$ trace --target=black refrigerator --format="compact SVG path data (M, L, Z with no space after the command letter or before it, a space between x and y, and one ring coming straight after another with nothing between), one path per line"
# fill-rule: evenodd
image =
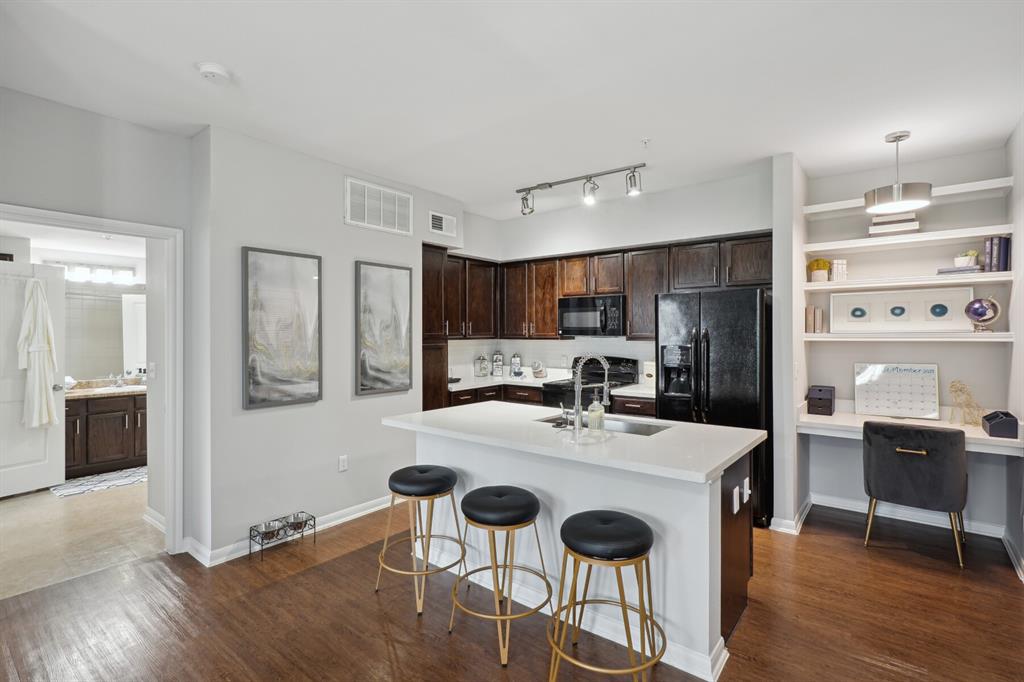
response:
M752 496L754 524L767 528L772 518L772 472L770 366L770 294L763 289L745 288L658 295L656 315L657 339L657 414L658 418L768 430L770 438L752 452Z

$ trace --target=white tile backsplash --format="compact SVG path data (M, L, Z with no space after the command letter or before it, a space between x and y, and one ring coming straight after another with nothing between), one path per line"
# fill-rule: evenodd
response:
M605 355L636 359L642 369L643 361L653 361L655 357L655 341L629 341L622 337L578 337L570 340L499 339L487 340L459 340L449 341L448 348L449 370L453 375L462 378L473 376L473 360L483 353L489 361L495 350L502 350L505 366L509 365L512 354L518 352L522 358L523 366L529 368L534 361L539 361L549 368L567 369L575 356L589 352Z

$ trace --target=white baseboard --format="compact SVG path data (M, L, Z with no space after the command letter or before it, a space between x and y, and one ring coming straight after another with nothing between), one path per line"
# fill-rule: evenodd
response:
M729 656L723 637L719 639L710 654L705 655L677 643L669 642L661 662L710 682L715 682L721 673ZM614 616L590 608L585 613L581 628L624 646L626 639L621 617L618 613ZM518 576L513 582L513 602L529 608L545 600L546 590L539 589L540 580L531 574L528 579L531 583L520 582ZM457 560L458 554L445 548L432 558L431 564L444 565ZM470 577L471 581L489 590L493 589L490 574L485 571ZM551 607L542 609L541 613L547 615L554 609L558 591L557 576L549 576L553 590ZM639 627L634 626L631 633L634 645L638 645L640 634ZM459 611L456 616L455 631L459 628L460 619L469 617ZM457 565L448 571L454 573L459 569Z
M210 550L190 537L186 543L188 547L187 551L201 563L208 567L214 566L247 555L249 551L249 540L246 538L225 546ZM317 517L317 532L321 531L331 527L360 517L387 507L390 501L390 494L334 512ZM296 535L288 541L301 537Z
M1019 578L1024 582L1024 553L1017 547L1009 536L1004 534L1002 540L1012 563Z
M883 502L879 502L876 509L876 515L881 517L890 518L939 527L948 528L949 524L949 517L946 513L917 509ZM812 493L811 502L816 505L858 512L866 514L868 509L868 499L855 499ZM1003 525L974 521L965 516L964 521L965 529L969 532L990 537L1003 538L1005 529Z
M166 533L164 516L147 506L142 518L146 522L158 530L162 533Z
M796 535L799 535L803 524L812 506L812 501L808 497L801 506L794 521L777 517L773 517L770 525L770 530Z

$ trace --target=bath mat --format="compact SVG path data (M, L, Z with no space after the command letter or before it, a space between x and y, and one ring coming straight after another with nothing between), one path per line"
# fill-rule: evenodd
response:
M147 466L142 466L72 479L64 483L50 488L51 492L59 497L65 497L143 482L147 481Z

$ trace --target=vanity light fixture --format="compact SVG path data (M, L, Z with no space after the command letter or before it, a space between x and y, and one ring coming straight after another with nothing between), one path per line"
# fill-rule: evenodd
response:
M627 196L637 196L642 193L642 186L640 174L636 168L633 168L626 176L626 192Z
M900 181L899 160L899 143L906 140L910 137L910 131L896 131L885 136L885 142L896 144L896 175L894 184L877 187L865 193L864 198L865 208L868 213L875 214L888 214L914 211L927 206L931 203L932 183L918 182L907 183Z
M646 167L646 163L638 163L622 167L549 182L540 183L527 187L519 188L514 191L521 196L521 214L525 216L534 213L534 191L551 189L557 186L583 181L583 203L589 206L595 204L597 199L596 192L599 186L595 178L621 173L627 173L626 180L626 195L635 196L642 192L642 187L639 169Z
M534 212L534 201L532 192L527 191L521 195L521 214L525 216L530 215Z

